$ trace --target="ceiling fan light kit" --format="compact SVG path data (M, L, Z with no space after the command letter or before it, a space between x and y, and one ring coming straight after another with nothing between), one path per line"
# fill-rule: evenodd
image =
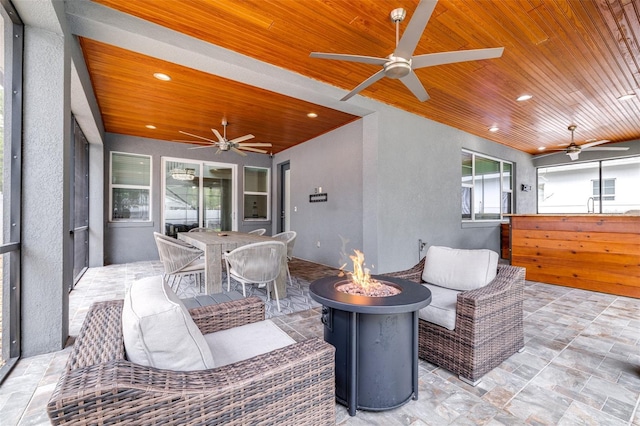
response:
M428 100L429 96L423 85L414 72L417 69L466 61L496 58L502 55L504 48L494 48L434 53L412 56L437 3L437 0L421 0L415 10L401 38L399 36L399 24L406 18L406 10L401 8L393 9L390 14L391 21L396 24L396 50L385 58L358 55L311 52L310 57L314 58L364 63L382 66L383 68L369 77L340 100L345 101L384 77L392 79L399 79L414 96L422 102Z

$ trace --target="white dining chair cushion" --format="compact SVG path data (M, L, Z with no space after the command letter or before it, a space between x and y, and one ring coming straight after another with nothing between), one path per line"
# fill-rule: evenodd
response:
M209 369L215 366L213 357L204 337L182 302L159 275L134 282L126 292L122 316L123 333L126 356L133 363L162 369L180 371L191 371Z
M483 287L493 280L497 276L498 252L486 249L456 249L438 246L431 246L427 253L425 266L423 271L422 280L428 283L455 290L466 291Z
M270 320L262 321L204 335L204 338L209 346L215 363L218 367L230 364L251 358L295 343L293 339Z
M439 325L450 330L454 330L456 323L456 312L457 296L461 291L454 290L429 284L422 284L431 291L431 301L429 305L419 310L418 314L419 318L434 324Z

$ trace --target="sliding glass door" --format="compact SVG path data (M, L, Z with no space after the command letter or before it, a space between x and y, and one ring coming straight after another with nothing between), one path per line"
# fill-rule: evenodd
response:
M174 236L179 232L188 232L191 228L204 227L217 231L225 231L236 230L236 195L237 166L233 164L202 162L171 158L163 158L163 228L166 235Z

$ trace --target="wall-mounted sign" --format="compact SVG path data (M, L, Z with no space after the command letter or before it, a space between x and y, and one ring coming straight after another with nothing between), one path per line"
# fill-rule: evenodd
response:
M328 194L326 193L319 193L315 194L310 194L309 197L309 202L313 203L314 202L326 202L328 199Z

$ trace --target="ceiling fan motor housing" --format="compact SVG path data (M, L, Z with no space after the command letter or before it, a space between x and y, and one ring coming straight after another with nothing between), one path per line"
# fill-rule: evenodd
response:
M386 77L393 79L399 79L408 75L411 71L411 61L403 58L390 55L388 62L384 64L384 73Z

